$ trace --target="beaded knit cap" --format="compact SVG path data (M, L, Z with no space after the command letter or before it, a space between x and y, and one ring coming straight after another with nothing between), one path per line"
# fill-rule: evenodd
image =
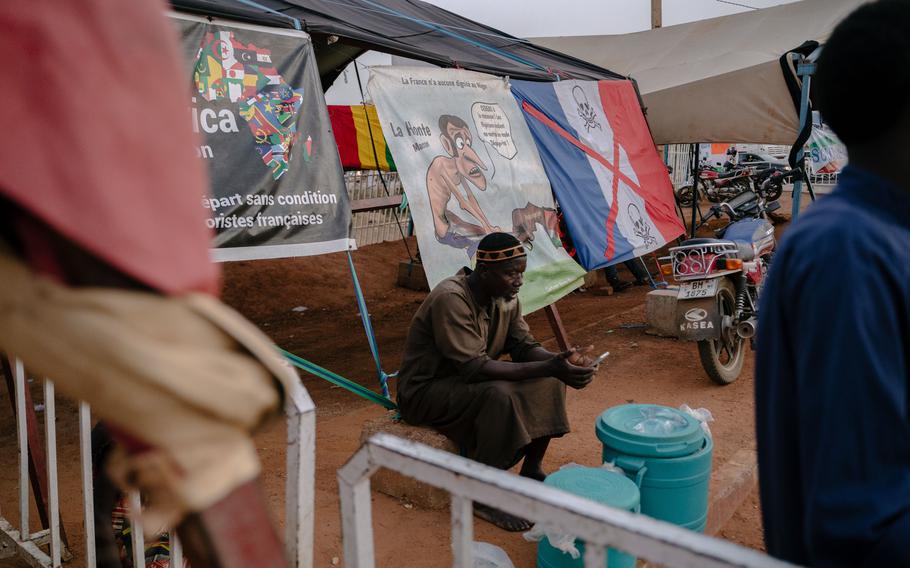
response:
M495 263L502 262L526 256L527 254L521 243L513 236L508 233L491 233L487 235L480 241L476 255L476 259L478 263Z

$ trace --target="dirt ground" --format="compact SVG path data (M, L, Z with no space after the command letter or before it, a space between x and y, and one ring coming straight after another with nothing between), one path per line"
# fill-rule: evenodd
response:
M544 466L551 471L569 462L598 465L601 449L594 433L595 418L604 410L620 403L641 402L709 408L716 419L711 426L715 441L714 468L718 468L738 449L754 448L753 354L749 352L741 378L730 386L717 386L708 379L699 363L695 344L644 334L644 300L648 287L636 287L612 296L596 295L590 291L575 292L556 304L572 340L579 345L593 344L596 352L611 351L594 382L584 391L569 391L567 398L573 432L551 444ZM224 266L224 299L267 333L280 346L362 384L376 387L375 370L360 322L345 256L337 254L320 257L233 263ZM385 411L313 376L301 377L317 406L317 442L315 566L337 566L343 554L335 472L358 449L362 423ZM378 566L450 567L449 512L424 510L374 492L373 511ZM368 303L386 371L397 370L409 321L426 294L396 287L397 264L408 257L401 241L371 246L355 252L354 259ZM82 555L81 494L76 406L68 401L58 401L58 427L61 507L64 525L77 560ZM256 437L264 466L263 485L278 524L284 524L285 425L278 419ZM0 514L18 525L16 430L5 388L0 391ZM757 496L753 493L723 530L721 536L745 546L763 548ZM474 538L504 547L517 567L535 566L535 544L477 520ZM556 350L553 334L541 310L528 318L532 331L546 347ZM36 404L41 400L40 382L32 383ZM32 510L33 530L37 530L37 514ZM621 276L630 278L622 267Z

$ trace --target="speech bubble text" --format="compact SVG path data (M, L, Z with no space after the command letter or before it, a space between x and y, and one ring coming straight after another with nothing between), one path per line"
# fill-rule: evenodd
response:
M512 136L510 122L498 103L477 102L472 105L472 116L480 139L491 146L504 158L511 159L518 153Z

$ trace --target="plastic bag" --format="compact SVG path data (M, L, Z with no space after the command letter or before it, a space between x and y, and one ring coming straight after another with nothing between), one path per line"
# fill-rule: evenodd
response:
M703 430L708 438L712 437L708 424L709 422L713 422L714 418L712 414L708 409L704 408L693 409L686 404L683 404L678 408L682 411L688 414L700 422Z
M669 409L657 407L645 407L640 410L641 416L635 420L632 430L645 435L668 435L685 427L687 423L684 418Z
M541 524L536 524L527 532L523 533L523 538L530 542L538 542L545 536L552 547L570 555L573 560L580 558L580 552L575 544L576 537L572 535L560 534L546 531ZM602 463L599 467L605 470L624 475L626 474L623 469L615 465L612 461ZM570 462L561 466L559 470L581 467L589 467L574 462Z
M601 468L611 472L620 474L625 476L626 472L620 467L615 465L614 461L606 461L600 466Z
M473 546L474 568L516 568L504 550L497 546L484 542L473 541Z
M570 555L574 559L580 558L580 552L575 545L575 537L571 535L552 533L546 532L541 524L536 524L527 532L523 533L523 538L530 542L538 542L547 536L550 545L559 550ZM587 467L572 461L561 466L559 470L569 469L574 468Z
M533 526L529 531L523 534L523 538L530 542L537 542L546 537L552 547L570 555L573 560L580 558L580 552L575 544L575 537L571 535L559 534L547 532L542 525L538 523Z

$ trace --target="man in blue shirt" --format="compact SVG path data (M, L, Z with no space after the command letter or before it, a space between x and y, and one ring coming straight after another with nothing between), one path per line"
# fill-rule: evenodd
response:
M910 566L910 102L910 1L887 0L861 6L837 27L824 48L812 86L818 109L847 147L850 162L833 193L811 207L788 232L774 261L762 301L757 347L756 390L757 433L761 497L768 553L798 564L821 566Z

